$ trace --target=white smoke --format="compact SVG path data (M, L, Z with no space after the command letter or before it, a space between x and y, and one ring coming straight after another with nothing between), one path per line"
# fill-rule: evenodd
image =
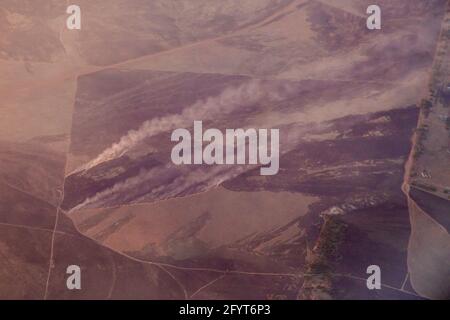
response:
M199 100L192 105L186 108L179 114L170 115L145 121L137 130L131 130L117 142L112 145L94 159L72 172L71 174L87 170L104 162L112 160L121 156L145 139L162 132L187 125L198 119L214 119L221 115L225 115L230 113L237 108L243 106L248 106L264 99L278 100L282 97L276 90L289 90L289 88L278 88L275 90L271 89L269 85L259 80L252 80L237 87L230 87L221 92L218 96L210 97L204 100Z
M113 207L118 205L158 201L206 191L219 185L226 181L234 178L245 172L259 167L259 165L242 165L230 166L226 165L216 166L207 166L183 168L169 163L149 170L141 170L138 174L123 181L118 182L111 187L97 193L72 209L70 211L92 208L102 208ZM287 153L295 148L308 128L302 127L298 128L289 128L283 147L280 155ZM323 126L317 126L316 130Z
M155 189L148 195L144 195L132 201L136 203L142 202L167 199L202 192L218 186L225 181L236 177L245 171L256 166L237 166L233 167L217 166L216 167L202 168L190 171L181 175L171 183L166 185L163 185Z
M92 208L101 208L112 207L118 205L157 201L203 192L220 185L224 182L234 178L245 172L259 167L259 165L242 165L230 166L226 165L214 166L203 166L196 168L189 167L181 171L179 167L170 163L147 170L143 170L138 174L123 181L118 182L111 187L97 193L69 211ZM308 128L290 128L289 134L286 138L284 146L280 155L287 153L295 148ZM319 130L320 126L315 129Z
M83 208L98 207L110 206L113 202L118 200L118 196L124 196L130 199L136 196L133 192L143 192L141 188L138 188L141 184L151 179L158 180L156 179L167 173L168 166L163 166L147 170L141 170L137 175L120 182L118 182L111 187L95 194L94 196L88 198L83 202L70 210L71 211L75 211ZM127 202L127 199L120 199L124 202Z
M246 171L256 168L259 165L215 166L181 169L171 163L147 170L143 170L135 176L115 184L110 188L100 191L72 209L71 211L90 208L111 207L116 205L127 204L166 199L205 191L239 175ZM180 127L190 126L194 120L203 119L216 119L221 116L225 116L239 107L248 106L264 100L274 102L284 99L297 88L289 83L277 85L259 80L252 80L238 87L229 87L216 96L198 101L186 109L180 114L171 115L146 121L136 130L131 130L116 143L102 152L99 156L72 173L88 169L106 161L119 157L137 145L143 140L159 133ZM290 134L297 136L294 130L289 130Z
M135 176L115 184L110 188L104 190L87 199L70 210L71 212L83 209L94 208L101 208L110 207L116 205L137 203L147 201L163 200L183 195L202 192L219 185L223 182L236 176L249 169L242 166L234 167L220 166L190 170L186 172L177 171L171 164L148 170L143 170ZM153 183L148 182L153 181Z

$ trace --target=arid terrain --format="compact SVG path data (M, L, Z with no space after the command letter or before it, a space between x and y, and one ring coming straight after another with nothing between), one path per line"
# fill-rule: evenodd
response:
M450 35L450 11L448 7L446 15L442 22L440 38L437 47L429 85L429 92L421 103L421 112L414 139L414 144L407 167L405 179L404 190L408 194L412 229L409 245L408 265L410 272L411 281L418 293L430 298L450 298L450 289L448 283L450 276L450 240L449 236L450 224L449 214L450 210L450 173L448 169L450 164Z
M383 16L381 30L366 29L368 0L179 0L77 0L82 12L82 30L66 29L66 2L57 0L1 0L0 5L0 293L0 299L450 299L450 170L449 100L442 89L450 79L448 0L378 0ZM280 130L280 167L277 175L261 176L259 165L175 165L171 160L171 132L178 128L192 129L195 120L202 120L205 128L276 128ZM82 270L82 290L67 290L66 267L77 264ZM382 290L368 290L366 267L377 264L381 269Z

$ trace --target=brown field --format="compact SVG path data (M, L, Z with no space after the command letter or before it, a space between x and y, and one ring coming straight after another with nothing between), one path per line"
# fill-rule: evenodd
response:
M414 201L401 192L412 136L419 117L418 103L426 94L447 0L381 0L377 2L383 9L383 30L371 32L365 28L366 10L370 0L274 0L213 1L209 0L76 1L82 9L82 31L65 29L66 5L60 1L3 0L0 5L0 200L0 299L395 299L443 298L448 292L445 269L448 239L440 211L410 210ZM274 177L261 177L256 167L173 167L170 162L170 132L177 126L189 128L200 117L208 127L227 128L248 127L281 128L280 173ZM445 106L437 104L428 121L431 129L426 152L415 165L430 169L435 185L448 185L448 158L442 150L448 140L438 116ZM383 289L376 293L365 288L367 265L378 263L383 271ZM66 269L72 263L82 267L83 290L71 291L65 287ZM114 145L147 123L147 134L115 153ZM424 199L421 207L434 202Z

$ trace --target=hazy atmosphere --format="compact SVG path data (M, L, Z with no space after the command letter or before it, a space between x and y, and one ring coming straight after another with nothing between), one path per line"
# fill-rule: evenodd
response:
M0 0L0 299L280 299L284 300L379 299L407 300L450 299L450 8L448 0L75 0L76 9L68 10L69 2L57 0ZM368 7L375 3L381 10L381 24L370 29ZM373 265L381 271L381 280L368 281ZM81 284L68 278L73 267L81 274ZM202 133L193 123L202 121ZM263 174L268 166L274 168L270 174Z

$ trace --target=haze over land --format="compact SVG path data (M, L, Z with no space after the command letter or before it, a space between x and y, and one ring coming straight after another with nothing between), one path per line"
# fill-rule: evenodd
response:
M383 30L369 31L366 26L368 0L294 0L194 1L142 0L76 1L82 9L82 30L66 30L65 1L3 0L0 6L0 69L0 190L0 255L0 298L41 299L120 298L281 299L400 299L447 298L449 285L441 275L432 280L442 284L437 291L423 286L430 276L410 261L424 261L445 266L445 248L436 247L429 261L423 243L436 243L428 238L432 226L411 239L410 200L401 190L420 110L417 105L427 93L431 69L446 7L446 0L378 0L383 12ZM177 128L192 130L193 120L202 120L205 128L280 128L280 172L274 176L260 176L257 166L175 166L170 159L172 131ZM80 265L83 271L83 291L68 291L65 286L66 268L70 263ZM368 291L366 287L366 268L373 263L382 268L383 290ZM414 211L411 220L414 225L428 218ZM439 239L448 239L448 230L439 235ZM418 281L410 283L410 271Z

